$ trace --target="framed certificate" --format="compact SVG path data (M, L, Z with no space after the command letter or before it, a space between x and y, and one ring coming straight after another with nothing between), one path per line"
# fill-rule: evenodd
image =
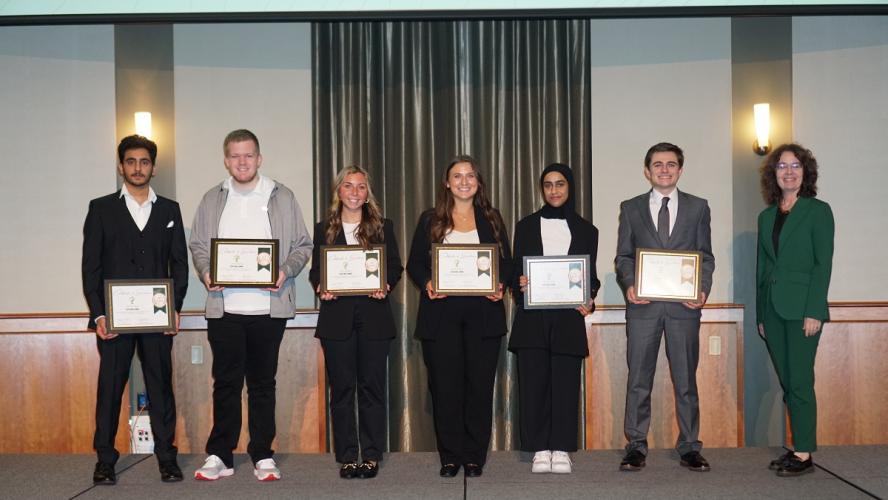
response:
M524 309L572 309L587 303L591 294L589 287L589 272L590 259L589 255L572 255L570 256L541 256L531 257L526 255L523 259L523 273L528 279L528 284L524 296Z
M446 295L488 296L497 293L499 280L498 275L498 244L432 244L432 286L436 293Z
M381 245L373 245L368 249L355 245L328 245L320 247L321 269L320 291L339 295L368 295L378 290L385 290L386 285L385 276L385 247Z
M641 248L636 250L636 268L635 285L636 295L639 299L660 301L691 302L698 300L700 289L700 280L702 256L701 252L652 249Z
M175 310L173 304L173 282L169 279L155 279L151 280L105 280L106 325L109 332L118 333L144 333L169 331L174 329Z
M278 268L279 250L278 239L234 239L212 238L211 243L211 249L210 253L211 265L210 277L212 286L252 288L271 288L275 286L279 273Z

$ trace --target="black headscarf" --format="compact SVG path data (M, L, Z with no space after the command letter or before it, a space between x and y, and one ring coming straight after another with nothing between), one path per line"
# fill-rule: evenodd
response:
M558 172L565 178L568 184L568 198L562 206L558 207L554 207L545 202L544 196L544 204L540 211L541 217L551 219L565 219L575 215L575 197L574 182L572 172L569 166L559 163L552 163L544 169L540 177L540 187L542 191L543 181L546 175L551 172Z

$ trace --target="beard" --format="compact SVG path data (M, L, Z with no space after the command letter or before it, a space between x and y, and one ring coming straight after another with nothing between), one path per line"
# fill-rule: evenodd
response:
M150 182L151 175L142 174L138 177L124 173L124 178L127 184L136 187L142 187L146 185Z

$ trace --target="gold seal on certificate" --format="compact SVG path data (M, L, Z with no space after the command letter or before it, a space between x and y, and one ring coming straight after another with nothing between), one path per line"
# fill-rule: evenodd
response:
M696 251L685 251L638 248L636 252L636 272L635 281L636 295L639 299L660 301L693 302L698 300L700 291L700 281L702 254Z
M278 239L233 239L211 238L211 266L210 277L212 286L251 288L271 288L275 286L278 276Z
M320 291L339 295L369 295L379 290L385 290L385 247L381 245L373 245L368 249L355 245L329 245L320 247L321 263L321 276Z
M523 260L523 274L528 278L528 284L524 296L524 309L572 309L587 303L590 297L591 292L589 288L589 267L590 257L586 255L571 255L569 256L537 256L533 257L525 256Z
M444 295L452 295L485 296L494 295L498 289L498 244L432 244L432 285L435 292Z
M172 279L136 280L121 280L105 280L106 325L109 332L118 333L143 333L169 331L174 330L174 316Z

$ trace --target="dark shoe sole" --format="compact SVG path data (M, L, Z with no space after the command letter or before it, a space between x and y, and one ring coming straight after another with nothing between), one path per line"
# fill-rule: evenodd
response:
M183 481L183 477L181 476L169 476L167 477L161 477L161 482L171 483Z
M815 468L816 467L812 466L805 469L798 471L790 471L782 469L778 470L776 474L779 477L795 477L815 472Z
M103 480L101 481L94 481L93 484L97 486L111 486L116 485L116 480Z
M621 464L620 466L620 470L623 471L636 472L642 470L645 466L645 464L641 464L640 466L636 466L632 464Z

